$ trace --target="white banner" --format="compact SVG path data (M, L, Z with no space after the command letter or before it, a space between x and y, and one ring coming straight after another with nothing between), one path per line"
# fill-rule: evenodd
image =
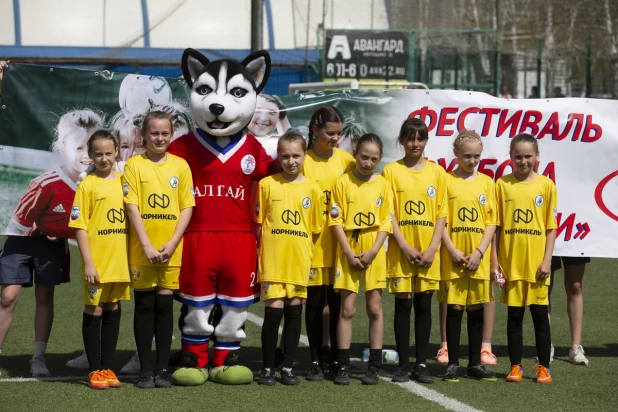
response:
M375 132L385 139L386 162L401 158L405 152L395 142L402 121L409 116L422 118L427 124L430 132L425 156L450 171L457 167L451 144L460 130L474 130L482 136L484 147L479 170L496 179L512 172L509 156L509 147L512 136L524 132L535 135L539 141L540 160L538 171L552 179L557 185L559 197L558 208L558 233L554 255L567 256L618 257L618 101L574 98L526 100L507 100L493 97L483 93L459 91L434 91L388 90L381 93L362 93L365 99L374 94L373 104L379 103L370 110L372 121L368 131Z

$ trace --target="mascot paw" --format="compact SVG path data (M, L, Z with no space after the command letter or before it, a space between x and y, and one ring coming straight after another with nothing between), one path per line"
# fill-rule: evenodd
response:
M204 384L208 379L209 375L206 369L200 368L180 368L175 371L172 376L172 380L174 385L183 386L198 386Z
M253 374L251 370L244 366L237 365L233 366L224 366L211 368L209 378L214 382L226 385L235 385L250 384L253 380Z

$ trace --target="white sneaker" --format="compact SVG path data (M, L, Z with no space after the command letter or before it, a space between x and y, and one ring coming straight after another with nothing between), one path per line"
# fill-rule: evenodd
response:
M68 361L67 360L66 366L70 368L77 369L89 369L89 364L87 356L85 352L82 353L82 354L75 358Z
M580 345L576 345L570 348L569 353L568 359L571 364L588 366L589 361L585 356L584 348Z
M132 375L139 374L141 370L141 367L138 353L136 352L135 352L132 358L124 365L120 371L121 374L127 374Z
M51 375L46 365L45 359L42 355L30 360L30 371L33 377L45 377Z

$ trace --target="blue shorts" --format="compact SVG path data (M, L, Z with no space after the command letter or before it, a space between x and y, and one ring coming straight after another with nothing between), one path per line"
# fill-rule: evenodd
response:
M570 266L586 264L591 262L590 257L568 257L552 256L551 265L551 271L553 272L558 270L562 268L562 266Z
M67 239L61 239L54 241L50 240L45 236L7 236L0 252L0 284L9 285L21 285L29 288L33 283L49 286L54 286L70 281L70 257Z

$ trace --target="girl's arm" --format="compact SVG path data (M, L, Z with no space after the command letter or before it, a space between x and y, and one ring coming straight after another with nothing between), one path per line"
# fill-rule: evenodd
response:
M474 251L469 255L465 258L468 260L467 269L473 271L477 270L480 264L481 259L486 255L486 251L489 246L495 232L497 226L486 226L485 231L482 238L480 243Z
M169 261L174 253L178 245L182 239L184 233L190 221L192 214L193 207L188 207L181 210L178 221L172 239L159 248L159 252L161 253L161 263L165 263Z
M496 275L500 270L498 259L498 255L500 236L500 229L498 225L495 230L493 239L491 244L490 259L491 259L490 264L490 275L492 280L496 281Z
M126 204L127 213L129 217L131 224L134 229L143 248L146 256L148 259L149 263L161 263L161 254L153 246L146 232L144 224L140 214L138 206L134 204Z
M463 253L455 247L454 243L453 243L448 234L448 230L445 224L445 226L442 237L442 245L446 248L448 252L451 256L452 260L455 265L463 265L468 263L467 259Z
M87 283L96 284L100 284L100 279L97 270L94 263L90 249L87 231L82 229L76 229L76 238L80 252L82 256L84 264L85 279Z
M257 244L258 250L261 246L261 238L262 228L262 224L255 222L254 223L254 229L257 241Z
M409 263L414 264L418 263L421 259L421 255L419 250L408 244L400 229L396 218L392 218L392 236L397 243Z
M336 225L331 227L337 239L342 248L343 252L347 258L350 267L355 270L363 270L365 267L361 261L354 253L347 241L343 227L340 225Z
M543 260L537 271L537 278L542 279L547 279L551 272L551 260L555 243L556 237L556 229L551 229L546 231L546 246Z
M433 262L436 253L440 245L441 238L443 234L446 223L446 217L442 217L437 219L432 238L430 245L427 249L421 252L421 258L419 262L419 266L429 268Z

